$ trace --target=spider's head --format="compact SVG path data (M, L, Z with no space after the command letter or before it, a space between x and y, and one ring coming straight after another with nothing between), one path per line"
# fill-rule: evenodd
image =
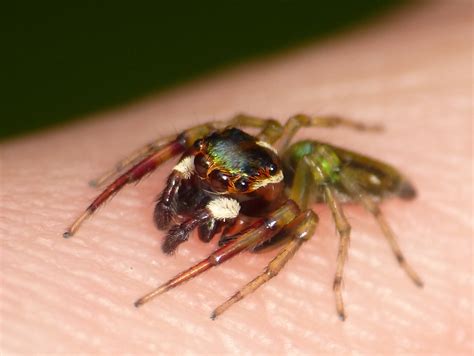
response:
M235 195L251 193L257 191L265 191L281 192L283 185L283 175L280 160L274 148L267 143L258 140L254 137L236 128L228 128L222 131L216 132L202 139L196 141L194 145L195 150L194 167L196 172L201 179L205 181L212 191L219 194L231 194Z

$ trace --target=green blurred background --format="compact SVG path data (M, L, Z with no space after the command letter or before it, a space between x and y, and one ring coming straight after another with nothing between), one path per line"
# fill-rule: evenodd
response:
M77 118L98 110L113 107L233 64L259 56L273 53L306 43L341 30L349 30L355 26L368 21L400 5L403 0L363 0L315 1L283 0L227 1L187 1L163 2L119 1L107 2L41 1L19 2L15 5L2 5L1 39L2 53L0 61L3 77L0 111L1 124L0 138L16 135Z

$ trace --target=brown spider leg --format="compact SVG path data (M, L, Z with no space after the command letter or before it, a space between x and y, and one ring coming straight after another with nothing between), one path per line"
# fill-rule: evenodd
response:
M286 264L295 254L305 241L309 240L313 236L318 220L317 215L311 210L306 210L287 225L284 229L289 231L290 239L274 259L272 259L263 272L250 282L243 287L226 301L215 309L211 314L211 319L215 319L234 304L253 292L278 274Z
M311 189L313 181L311 173L308 165L304 160L300 160L296 166L292 184L289 193L289 198L297 202L299 206L303 209L307 209L311 198Z
M162 251L166 254L171 254L177 249L178 245L188 240L190 232L200 225L204 224L208 220L212 219L211 213L207 209L203 209L198 211L194 214L192 218L188 219L182 223L172 226L168 232L166 236L162 245Z
M255 128L259 128L262 130L256 136L258 140L262 140L271 144L280 136L282 131L282 127L281 123L274 119L270 118L262 118L242 113L235 116L227 121L227 125L232 126L251 127Z
M211 314L211 319L215 319L234 304L253 292L265 283L277 275L291 258L293 257L304 242L312 237L316 228L318 221L318 216L311 210L306 210L284 227L284 231L287 236L286 241L277 256L271 260L263 272L254 279L244 286L226 301L215 309ZM298 164L291 189L289 193L290 199L294 200L302 209L306 209L309 200L310 190L308 166L305 164ZM262 251L269 248L265 246Z
M136 307L144 304L159 295L202 273L207 270L220 264L233 257L242 251L250 249L262 242L270 239L278 233L281 229L295 218L301 212L295 202L288 200L279 208L270 214L265 218L260 219L240 233L238 237L222 247L213 252L209 257L198 263L187 270L182 272L156 289L135 302Z
M176 171L178 170L174 170L168 177L165 188L163 190L157 201L154 212L154 220L156 225L158 229L163 230L168 228L176 214L174 205L177 197L178 192L182 182L185 178L182 172Z
M90 216L113 195L116 193L126 185L132 182L137 181L155 169L161 164L172 157L184 151L186 147L181 136L179 138L167 144L159 151L145 158L122 175L120 176L112 183L98 196L94 200L88 207L73 223L66 231L63 235L66 238L72 236L78 229L85 219L86 219Z
M370 125L336 116L311 116L303 114L299 114L289 118L283 127L276 146L277 150L282 151L287 147L298 130L304 127L329 127L344 126L361 131L373 131L378 132L384 128L380 125Z
M340 238L337 258L335 278L334 277L333 288L335 295L336 305L336 309L340 319L344 321L346 317L342 295L343 279L344 266L347 259L350 242L350 237L351 227L335 194L335 190L331 185L331 183L319 183L322 187L326 204L329 206ZM324 170L316 160L312 160L310 156L305 156L304 161L309 167L316 183L321 182L327 182L329 178L324 172Z
M163 148L166 144L173 140L177 136L173 135L153 141L142 147L138 149L133 152L128 156L116 163L114 167L101 175L101 176L94 179L89 182L89 185L97 188L102 186L106 183L110 181L113 177L118 175L135 165L140 161Z
M250 226L260 218L246 216L242 214L238 214L240 215L231 223L226 225L223 230L218 243L220 247L221 246L225 245L231 241L236 239L240 233Z
M373 201L367 193L363 191L355 181L349 176L342 171L340 175L341 182L344 187L351 195L359 200L366 210L370 212L375 218L388 242L400 266L404 269L407 274L417 286L421 287L423 286L423 282L416 272L407 262L400 248L395 235L385 219L380 209L378 204Z
M349 244L350 246L350 237L351 227L346 218L338 200L335 196L334 189L329 185L324 185L324 192L326 203L330 208L340 239L337 257L336 268L336 272L333 284L333 289L335 294L336 304L336 308L340 319L344 321L346 317L342 295L343 279L344 266L347 259Z

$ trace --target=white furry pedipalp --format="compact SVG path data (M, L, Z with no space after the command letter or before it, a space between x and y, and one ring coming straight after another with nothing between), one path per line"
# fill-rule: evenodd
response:
M174 167L174 170L179 172L182 173L184 179L189 179L194 172L194 158L193 156L189 156L184 158Z
M212 215L214 219L218 220L233 219L237 217L240 210L240 206L239 202L234 199L224 197L220 197L210 201L206 207Z

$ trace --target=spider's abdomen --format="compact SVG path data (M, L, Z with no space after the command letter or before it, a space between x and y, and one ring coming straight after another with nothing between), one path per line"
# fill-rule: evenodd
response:
M291 185L293 181L295 172L299 163L307 157L318 162L331 182L318 182L313 179L307 178L313 181L315 197L317 201L321 201L322 197L317 189L319 185L329 183L333 185L336 189L340 199L344 201L353 200L346 191L339 179L341 172L352 179L363 189L375 198L382 199L386 197L396 195L405 199L410 199L415 197L416 191L409 181L398 172L394 167L382 162L354 152L321 142L310 140L306 140L297 142L288 148L283 156L283 169L285 173L285 182L287 186ZM312 174L307 170L308 175Z

